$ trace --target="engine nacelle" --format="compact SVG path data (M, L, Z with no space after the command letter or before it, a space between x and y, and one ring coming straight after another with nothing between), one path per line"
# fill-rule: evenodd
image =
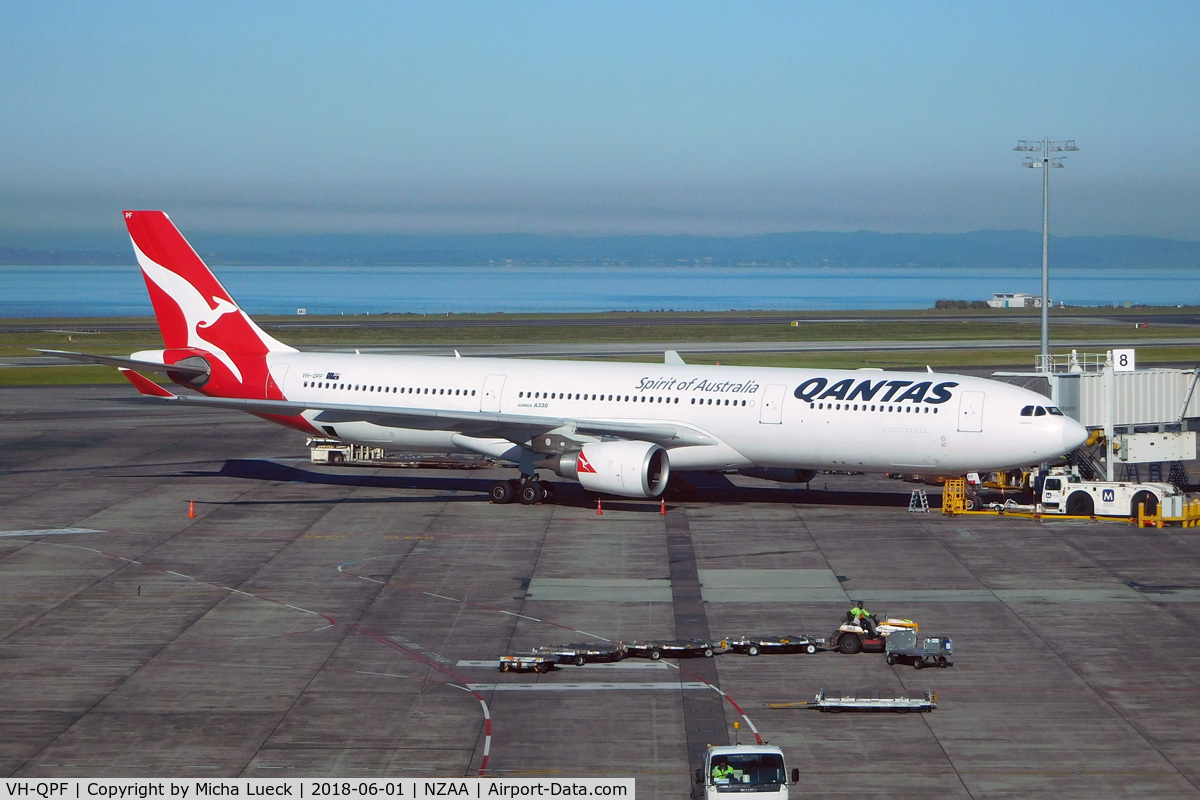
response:
M656 497L665 489L669 476L669 460L665 449L653 443L634 441L615 441L585 444L580 451L561 455L550 461L540 463L562 477L577 480L585 489L630 497Z
M799 469L770 467L766 468L760 467L739 469L738 474L785 483L808 483L818 472L814 469Z

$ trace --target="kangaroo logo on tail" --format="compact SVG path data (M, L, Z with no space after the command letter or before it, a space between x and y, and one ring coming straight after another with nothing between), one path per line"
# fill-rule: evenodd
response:
M186 347L202 349L212 353L233 373L239 382L243 382L242 373L234 361L225 350L202 335L202 329L209 329L223 316L230 313L241 313L240 309L231 301L219 296L213 296L210 303L190 284L171 271L151 260L138 250L139 262L147 280L151 281L177 304L185 319L187 332Z

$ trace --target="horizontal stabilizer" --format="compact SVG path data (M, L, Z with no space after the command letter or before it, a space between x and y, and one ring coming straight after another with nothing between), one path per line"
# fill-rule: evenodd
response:
M209 370L204 367L181 364L167 364L159 362L152 362L120 357L52 350L38 349L37 352L79 362L114 366L125 369L166 373L175 373L186 376L201 376L209 374Z
M130 369L122 367L119 370L134 386L141 394L151 396L165 398L178 398L173 393L136 372Z

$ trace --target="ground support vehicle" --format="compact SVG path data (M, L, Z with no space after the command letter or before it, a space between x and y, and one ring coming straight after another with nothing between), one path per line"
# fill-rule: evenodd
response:
M919 636L916 631L896 631L887 637L885 648L887 664L892 665L899 663L910 664L917 670L927 666L943 668L953 666L952 655L952 641L950 637L941 637Z
M914 696L902 692L886 691L868 691L848 692L820 689L812 704L821 711L836 712L849 710L872 711L897 711L901 712L918 711L933 711L936 707L936 696L929 690Z
M1051 469L1035 479L1035 486L1041 486L1038 500L1042 513L1076 516L1104 516L1137 517L1140 506L1147 517L1161 513L1165 517L1182 517L1186 495L1170 483L1149 482L1143 483L1096 481L1083 480L1074 466Z
M336 439L309 437L305 444L310 448L310 459L312 463L338 464L381 460L385 457L383 448L349 444Z
M535 671L539 673L547 673L556 668L557 658L543 653L518 653L501 656L499 660L498 669L503 672L524 672Z
M619 661L625 658L627 654L625 646L620 644L603 644L581 643L571 644L542 646L534 647L532 653L551 656L560 664L572 664L576 666L582 666L588 663L610 663Z
M792 768L789 776L782 750L778 747L767 745L747 745L717 746L709 745L706 749L703 766L695 771L695 786L702 788L704 800L712 800L735 793L753 793L755 798L787 798L789 778L792 784L799 783L799 769ZM715 770L720 777L714 775Z
M742 636L728 637L721 641L723 650L754 656L761 654L817 653L824 641L804 635L787 635L785 636Z
M825 649L838 651L845 654L853 654L861 652L884 652L886 638L893 632L903 630L917 631L919 626L911 620L900 618L886 618L882 621L878 620L876 615L872 615L871 619L875 624L875 636L871 635L867 628L855 622L845 621L825 640Z
M718 641L693 639L689 640L673 639L675 640L660 640L638 641L623 643L629 657L639 657L657 660L663 658L712 657L719 652L723 652L722 643Z

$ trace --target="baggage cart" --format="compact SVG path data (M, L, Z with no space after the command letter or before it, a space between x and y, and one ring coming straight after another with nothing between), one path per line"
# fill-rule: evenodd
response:
M886 659L889 666L897 663L910 664L917 670L927 666L943 668L953 666L951 659L953 652L951 637L921 636L914 631L896 631L886 638Z
M518 653L505 655L499 658L498 669L503 672L526 672L533 671L544 674L556 668L557 658L543 653Z
M824 641L805 635L785 635L783 636L743 636L727 637L721 642L722 649L751 656L763 654L817 653Z
M677 658L700 657L710 658L719 652L724 652L720 641L691 639L687 640L672 639L670 640L658 640L638 641L623 643L629 657L638 657L656 660L663 658Z
M610 643L599 644L587 643L570 644L540 646L533 648L532 653L546 655L554 658L558 664L572 664L576 666L582 666L588 663L610 663L620 661L627 656L625 645Z
M915 695L887 690L876 690L849 692L821 689L817 694L813 703L822 712L867 711L927 712L936 709L936 695L927 690L920 694Z

